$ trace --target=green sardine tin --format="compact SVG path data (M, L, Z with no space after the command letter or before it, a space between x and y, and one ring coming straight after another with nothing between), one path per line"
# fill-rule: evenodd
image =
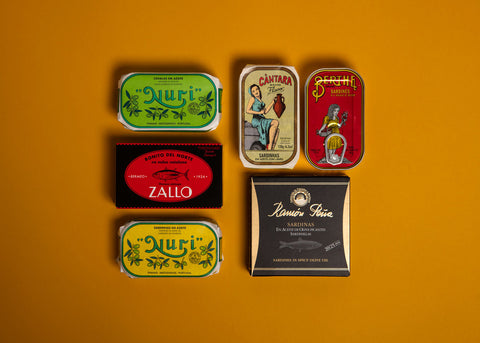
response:
M131 73L121 77L119 84L119 106L118 119L126 128L137 131L209 131L215 129L220 121L222 86L218 79L210 75L202 73Z

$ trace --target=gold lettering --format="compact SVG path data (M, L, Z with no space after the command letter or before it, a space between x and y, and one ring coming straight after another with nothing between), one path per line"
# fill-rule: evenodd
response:
M355 76L352 75L351 77L350 84L351 82L351 86L355 91L357 88L356 84L356 80Z
M322 84L322 78L321 76L317 76L316 78L315 76L315 86L316 88L312 91L312 95L316 98L315 102L318 102L318 99L322 97L324 95L325 91L325 89L323 85ZM320 92L319 90L320 87Z

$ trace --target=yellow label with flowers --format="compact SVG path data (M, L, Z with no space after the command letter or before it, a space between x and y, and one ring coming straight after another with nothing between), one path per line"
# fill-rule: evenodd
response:
M221 233L217 226L209 222L204 221L200 222L132 222L120 228L120 263L122 271L132 278L143 277L204 277L218 272L221 260L220 246L221 242Z

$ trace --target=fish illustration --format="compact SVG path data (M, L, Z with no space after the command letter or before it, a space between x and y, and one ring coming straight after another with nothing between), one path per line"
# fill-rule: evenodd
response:
M173 170L166 169L155 172L152 176L157 179L163 181L175 180L183 176L188 180L189 180L188 175L189 170L183 173L176 170Z
M315 241L303 240L300 236L297 241L290 242L286 242L280 241L280 249L283 248L297 249L300 253L303 250L311 250L316 249L322 246L322 244L318 242Z

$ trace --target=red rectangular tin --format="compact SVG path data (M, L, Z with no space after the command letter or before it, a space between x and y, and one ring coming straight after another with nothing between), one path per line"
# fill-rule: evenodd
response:
M316 70L309 77L305 86L305 153L308 160L313 166L319 169L350 169L357 165L363 157L364 153L364 83L359 74L349 68L330 68Z
M222 145L217 143L205 144L191 144L117 143L116 148L116 207L121 208L220 208L222 204Z

